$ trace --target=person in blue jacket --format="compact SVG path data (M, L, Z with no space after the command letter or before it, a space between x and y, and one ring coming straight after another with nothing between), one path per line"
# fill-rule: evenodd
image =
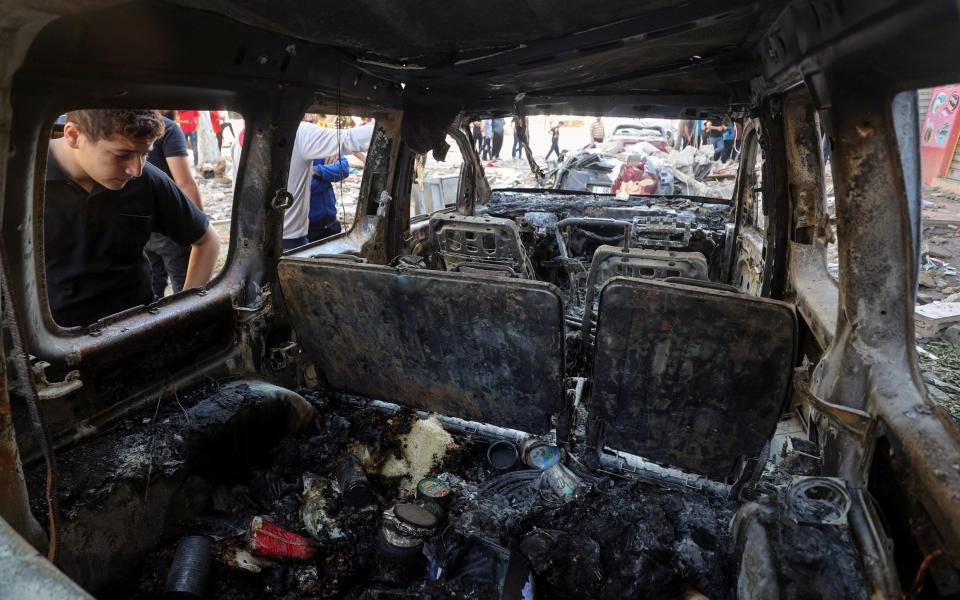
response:
M313 242L342 232L342 227L337 217L336 196L332 183L340 181L347 177L350 172L346 157L340 156L336 161L328 162L322 159L314 160L310 191L308 241Z

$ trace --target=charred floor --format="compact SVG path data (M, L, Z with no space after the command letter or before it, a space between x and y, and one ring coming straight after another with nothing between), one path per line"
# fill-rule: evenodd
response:
M780 574L798 583L813 575L838 587L836 597L861 598L860 566L833 498L823 498L798 519L781 497L793 472L812 473L815 463L794 460L766 473L760 503L747 503L728 493L603 468L589 469L577 458L576 447L558 448L551 437L513 439L444 425L438 418L347 395L301 390L301 396L262 382L210 383L126 418L116 429L61 454L62 548L77 551L60 559L65 571L105 598L154 598L173 591L211 598L313 597L320 598L733 598L737 579L738 512L746 503L762 515L755 522L777 529L777 551L804 556L798 571ZM44 473L29 475L39 499Z

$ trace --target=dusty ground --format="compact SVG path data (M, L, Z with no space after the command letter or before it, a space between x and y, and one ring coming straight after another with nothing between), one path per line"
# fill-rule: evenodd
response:
M918 303L925 304L934 301L960 301L960 218L960 194L942 188L925 187L923 216L924 254L922 259ZM943 331L936 337L918 340L918 346L921 350L919 358L922 374L931 398L941 405L960 424L960 326L955 325Z

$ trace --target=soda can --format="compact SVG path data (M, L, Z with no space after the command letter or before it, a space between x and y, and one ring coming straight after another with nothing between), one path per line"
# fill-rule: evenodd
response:
M250 551L255 555L268 558L296 560L309 560L315 557L317 553L317 548L308 538L287 530L267 520L261 516L255 516L250 519L247 535L247 544Z

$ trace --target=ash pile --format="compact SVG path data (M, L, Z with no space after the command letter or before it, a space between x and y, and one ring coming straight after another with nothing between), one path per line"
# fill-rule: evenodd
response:
M375 409L356 397L308 392L303 394L317 410L313 423L280 441L265 463L239 482L225 482L214 487L210 510L183 524L181 538L152 553L122 591L123 598L148 598L165 593L220 598L305 597L328 598L730 598L734 580L730 526L736 507L731 501L691 489L677 490L589 470L548 438L491 439L450 433L436 417Z

